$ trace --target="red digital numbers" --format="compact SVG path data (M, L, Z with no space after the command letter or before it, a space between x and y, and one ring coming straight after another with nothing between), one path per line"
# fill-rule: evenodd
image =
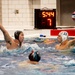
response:
M42 29L55 29L56 27L56 9L47 9L49 10L41 9L35 9L35 28Z
M52 24L52 19L48 18L47 20L49 24L47 25L51 26Z
M53 22L53 18L55 17L55 12L53 11L42 11L42 18L46 20L44 21L47 21L48 26L52 26Z
M50 12L44 11L43 10L42 15L43 18L48 17L54 17L54 12Z

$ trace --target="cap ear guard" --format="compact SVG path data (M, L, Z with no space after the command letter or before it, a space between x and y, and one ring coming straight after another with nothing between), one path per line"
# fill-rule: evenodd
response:
M62 40L62 42L68 39L68 37L63 35Z

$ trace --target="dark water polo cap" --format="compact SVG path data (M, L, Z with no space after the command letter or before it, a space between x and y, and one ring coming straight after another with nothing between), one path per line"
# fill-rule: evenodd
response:
M29 59L30 61L34 61L39 62L41 58L41 57L38 51L35 51L34 53L33 49L29 55Z
M22 34L22 31L16 31L14 34L15 39L19 40L19 36L21 32Z

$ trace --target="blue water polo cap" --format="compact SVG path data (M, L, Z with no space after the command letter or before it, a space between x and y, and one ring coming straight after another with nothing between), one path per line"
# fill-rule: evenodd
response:
M35 52L32 50L28 57L29 57L30 62L31 61L34 61L39 62L41 58L41 57L38 51L35 51Z

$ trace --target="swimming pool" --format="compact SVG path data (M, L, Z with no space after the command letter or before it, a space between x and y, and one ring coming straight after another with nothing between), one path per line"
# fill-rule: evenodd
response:
M26 47L22 48L24 50L18 49L20 50L16 50L9 52L11 51L6 51L5 48L6 50L5 45L5 41L0 41L0 53L1 51L0 56L0 75L75 75L75 54L71 52L65 51L61 51L63 52L56 50L55 50L54 46L55 46L57 42L50 45L51 44L46 44L42 41L45 39L41 38L41 40L36 38L25 38L24 44L25 42L25 46ZM40 52L41 58L40 62L37 64L31 64L27 63L28 59L28 56L30 52L32 49L37 50Z

